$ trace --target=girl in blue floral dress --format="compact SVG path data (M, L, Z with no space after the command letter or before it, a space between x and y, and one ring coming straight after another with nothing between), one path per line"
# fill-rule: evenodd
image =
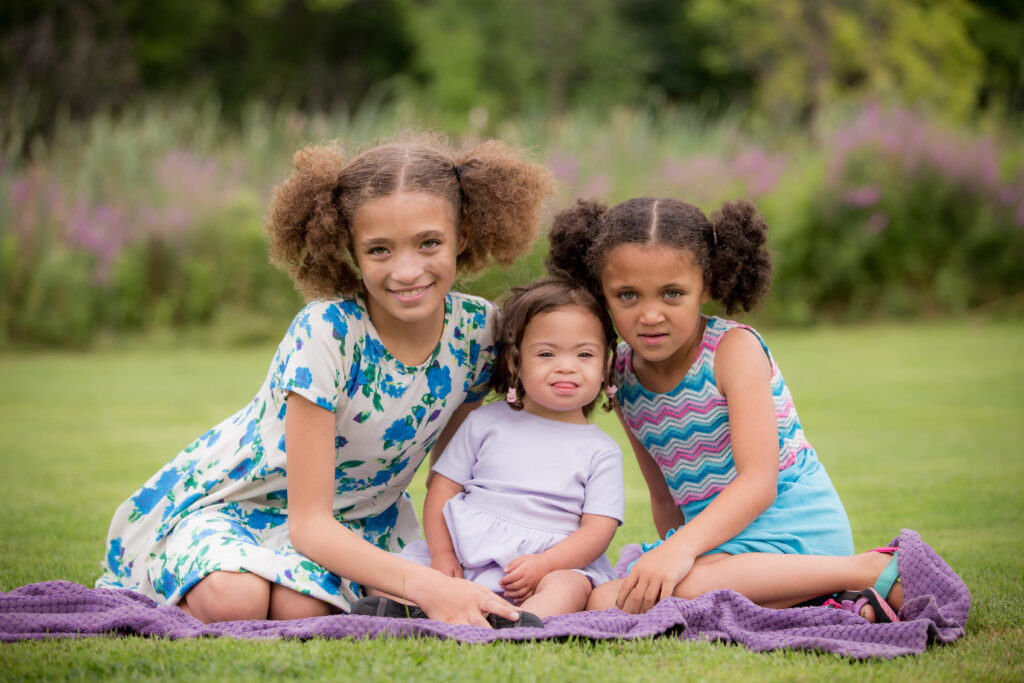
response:
M508 264L529 248L536 233L539 205L552 186L548 171L498 142L490 141L456 152L435 141L378 145L347 162L337 147L309 147L295 155L296 171L275 190L266 221L273 259L287 269L310 303L296 316L279 346L259 393L247 406L198 438L118 508L112 522L98 587L131 589L181 608L203 621L316 616L349 609L366 585L409 598L437 620L485 625L487 613L516 620L514 608L483 586L450 577L392 555L421 534L406 488L427 453L437 453L469 412L480 404L492 372L496 310L487 301L450 290L458 272L475 271L494 262Z

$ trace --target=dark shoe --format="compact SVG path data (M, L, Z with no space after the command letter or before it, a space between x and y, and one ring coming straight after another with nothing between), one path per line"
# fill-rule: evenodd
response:
M405 604L382 596L369 596L362 598L352 605L351 614L395 618L428 619L427 615L419 606Z
M539 617L532 613L520 610L518 620L512 621L494 614L489 614L486 619L493 629L500 629L520 627L532 627L541 628L544 626L543 622Z

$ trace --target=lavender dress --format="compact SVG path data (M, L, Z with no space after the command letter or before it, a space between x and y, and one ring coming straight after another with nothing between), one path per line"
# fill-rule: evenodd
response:
M582 513L607 516L622 522L624 513L624 490L621 449L594 424L578 425L554 421L523 411L515 411L502 401L475 410L461 426L432 470L462 485L464 491L448 501L442 510L465 578L485 585L501 594L500 580L508 563L522 555L542 553L578 530ZM580 570L595 586L616 577L608 558L604 555ZM430 565L430 555L424 540L408 544L401 556L416 562Z

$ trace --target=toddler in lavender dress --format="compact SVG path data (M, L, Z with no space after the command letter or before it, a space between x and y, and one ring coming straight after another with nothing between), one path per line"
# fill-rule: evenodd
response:
M493 385L508 400L492 403L471 413L433 466L424 507L425 541L416 541L403 548L402 557L487 586L521 607L518 623L492 616L492 626L541 626L540 618L583 610L593 587L616 577L605 552L623 516L624 492L621 451L614 441L587 420L609 375L609 355L614 348L614 331L605 310L588 291L556 278L513 289L504 307ZM352 612L385 616L426 616L416 607L376 592L355 605Z

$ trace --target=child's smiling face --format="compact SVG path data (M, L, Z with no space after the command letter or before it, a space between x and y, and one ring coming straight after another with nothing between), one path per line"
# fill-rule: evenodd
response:
M351 223L352 247L368 296L367 306L374 324L382 333L386 330L394 332L408 325L443 323L445 298L454 283L456 272L456 260L460 247L453 210L443 198L430 194L418 193L399 193L366 201L353 215Z
M619 334L640 358L655 365L666 363L671 366L684 362L696 345L696 338L701 332L700 313L702 305L708 301L710 294L704 283L704 275L690 251L663 244L620 244L607 253L601 273L602 290L611 316Z
M582 408L595 399L601 389L607 353L601 322L594 314L577 305L569 305L537 314L528 322L519 346L520 364L520 378L524 391L523 404L524 410L549 419L582 424L586 423Z

